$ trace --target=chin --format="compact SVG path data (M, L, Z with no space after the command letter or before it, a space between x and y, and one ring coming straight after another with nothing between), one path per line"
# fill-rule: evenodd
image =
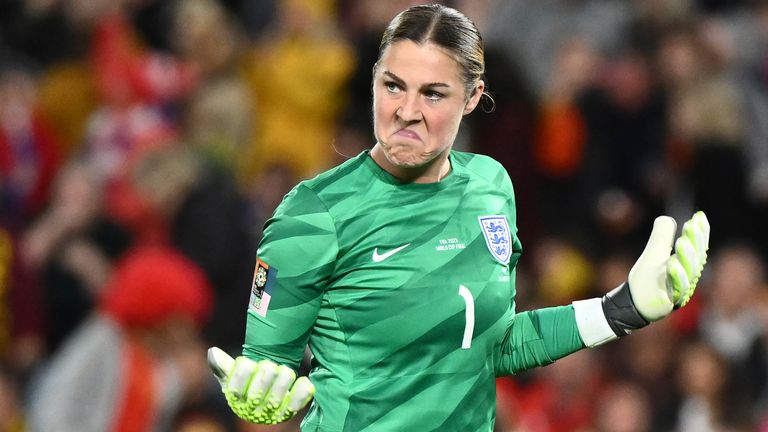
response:
M392 156L391 155L388 159L391 164L397 167L402 168L415 168L422 165L411 159L400 158Z
M394 165L395 165L400 168L411 169L418 168L425 165L425 162L423 161L405 160L407 161L392 161Z
M394 151L385 151L388 160L395 166L403 168L416 168L422 166L428 162L428 161L421 157L412 149L409 149L400 147Z

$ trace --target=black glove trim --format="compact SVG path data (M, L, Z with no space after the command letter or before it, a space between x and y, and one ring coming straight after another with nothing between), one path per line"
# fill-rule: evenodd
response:
M641 328L649 324L649 321L643 318L637 310L634 304L629 287L629 283L626 282L604 295L602 299L602 308L607 321L611 328L618 337L626 336L634 330Z

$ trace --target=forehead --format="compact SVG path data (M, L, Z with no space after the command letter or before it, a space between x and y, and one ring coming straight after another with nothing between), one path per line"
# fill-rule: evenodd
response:
M422 83L440 83L460 85L460 72L459 65L449 51L444 48L430 42L419 44L410 40L399 40L388 46L382 54L378 73L391 72L407 82Z

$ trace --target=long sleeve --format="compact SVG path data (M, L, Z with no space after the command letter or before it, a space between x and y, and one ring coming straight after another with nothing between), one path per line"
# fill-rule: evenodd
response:
M534 367L543 366L585 347L577 327L573 306L560 306L523 312L514 316L511 321L502 344L499 359L496 365L496 375L500 376L514 374Z
M296 369L302 360L305 347L320 310L325 287L334 267L338 251L338 243L334 224L326 208L314 192L301 184L287 195L272 218L265 225L264 236L257 252L257 261L248 309L247 325L243 355L255 359L269 359Z

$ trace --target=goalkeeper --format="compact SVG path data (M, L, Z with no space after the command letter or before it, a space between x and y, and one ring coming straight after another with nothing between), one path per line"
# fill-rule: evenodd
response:
M491 158L452 150L462 118L486 98L482 39L473 23L456 10L437 5L411 7L394 18L383 35L372 83L375 146L339 166L293 188L265 226L263 240L259 245L242 356L234 359L215 347L209 350L209 362L234 413L251 422L270 424L290 419L312 400L301 431L493 431L495 412L495 378L550 363L573 352L621 337L665 316L688 302L704 267L710 226L701 211L684 223L678 238L675 220L663 216L656 219L646 247L623 284L601 298L582 300L569 305L516 313L515 268L522 251L516 228L516 211L512 183L504 168ZM313 355L309 377L295 377L307 343Z

